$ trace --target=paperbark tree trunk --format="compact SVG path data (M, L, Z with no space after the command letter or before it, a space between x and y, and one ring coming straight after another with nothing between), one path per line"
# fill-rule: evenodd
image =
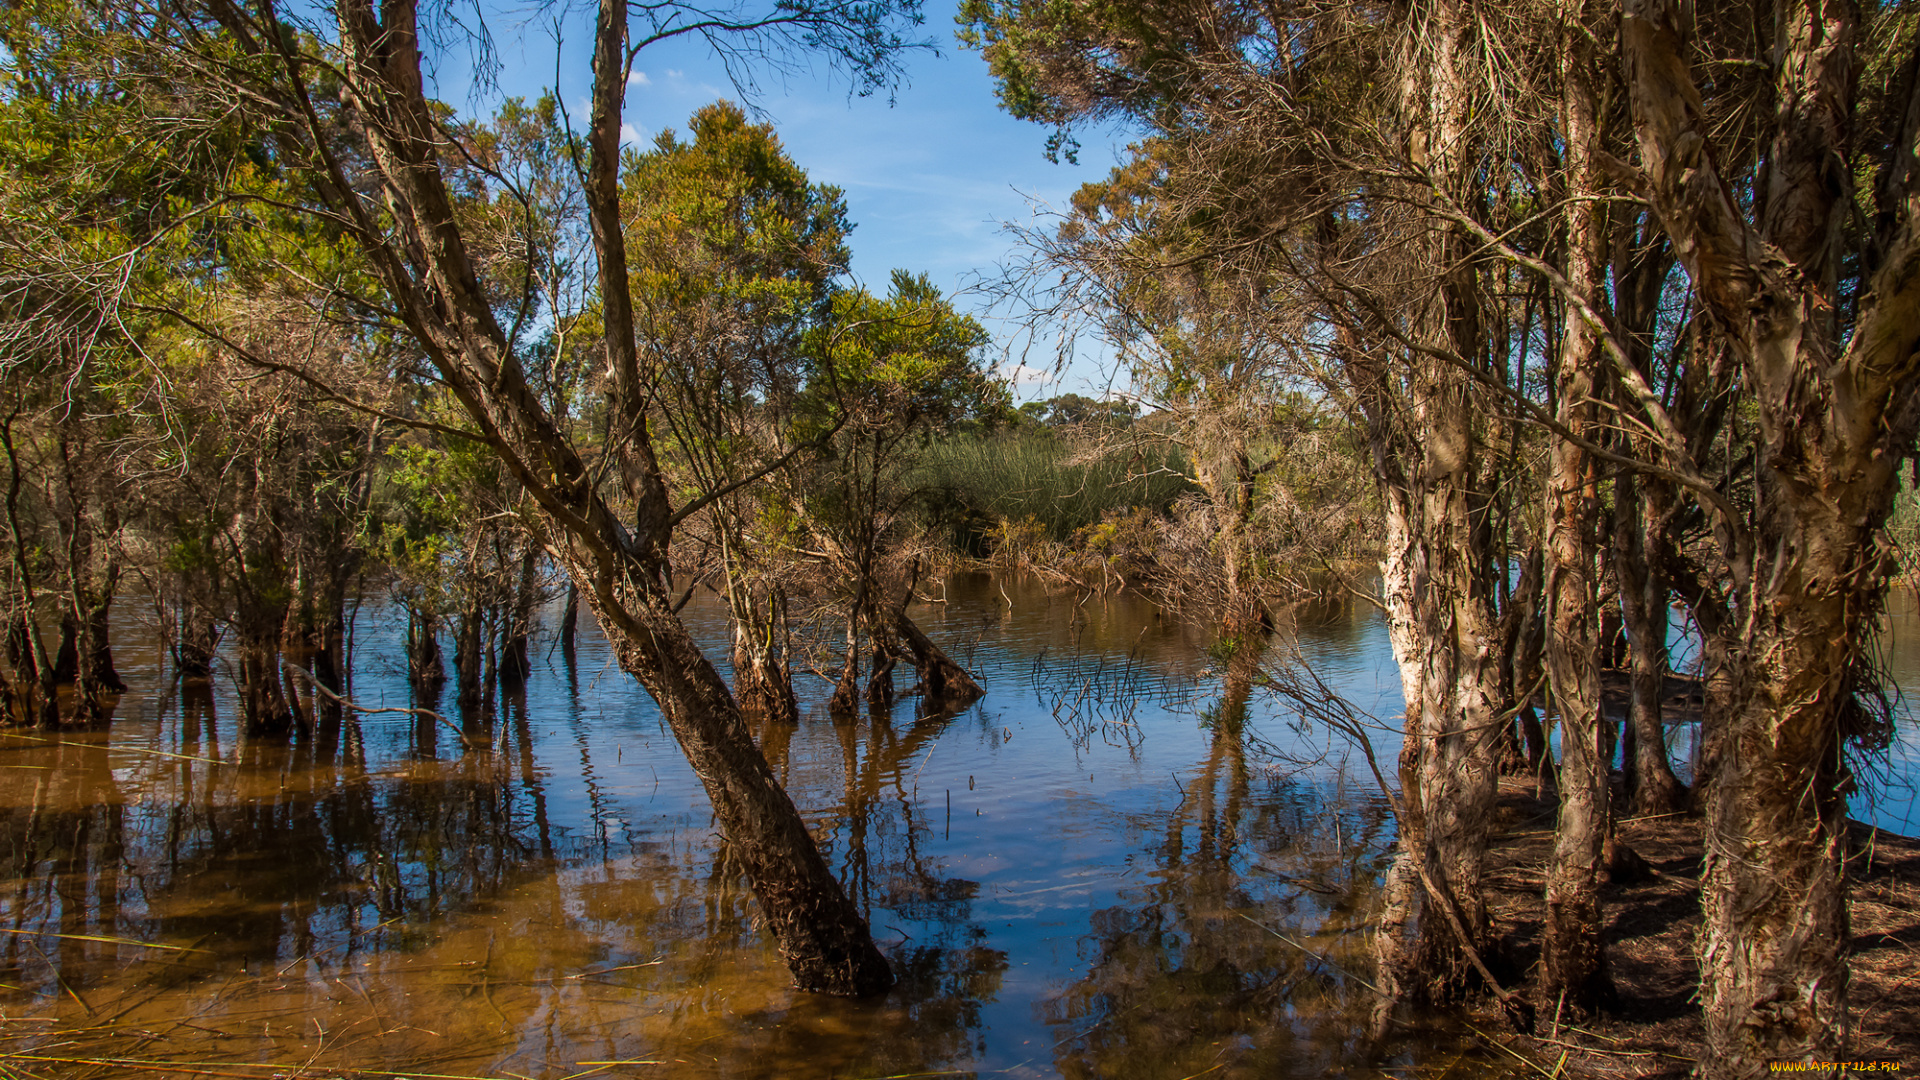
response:
M1649 556L1648 547L1661 541L1649 535L1664 519L1644 496L1642 486L1630 472L1615 479L1615 522L1613 552L1623 614L1630 643L1630 691L1623 760L1628 809L1634 816L1653 816L1677 812L1686 804L1686 790L1676 777L1668 760L1662 704L1667 664L1667 590L1660 569Z
M1596 330L1583 319L1569 318L1554 363L1556 421L1564 435L1552 436L1549 454L1546 590L1548 608L1545 662L1562 731L1558 819L1546 882L1540 989L1542 1002L1558 1012L1564 1004L1582 1015L1598 1004L1602 984L1603 956L1598 887L1609 820L1609 755L1601 706L1596 611L1598 484L1593 458L1578 440L1591 440L1597 421L1595 373L1601 367ZM1567 197L1567 287L1598 308L1604 281L1607 220L1599 202L1595 154L1600 144L1595 90L1590 80L1594 62L1594 23L1583 0L1573 0L1562 14L1562 126Z
M1491 941L1481 885L1497 781L1503 662L1488 507L1491 461L1472 377L1461 365L1484 364L1486 352L1475 254L1481 246L1452 225L1435 223L1421 244L1439 275L1433 296L1418 305L1409 334L1423 347L1392 363L1380 356L1355 357L1356 397L1365 409L1375 473L1388 509L1390 545L1382 566L1389 624L1410 708L1402 760L1402 837L1393 888L1420 900L1417 935L1408 947L1386 939L1405 930L1409 912L1390 912L1382 919L1383 967L1398 963L1404 970L1387 977L1407 996L1444 1002L1480 985L1479 964ZM1474 20L1457 0L1434 0L1402 59L1401 108L1408 127L1406 157L1441 192L1469 183L1476 170L1467 124L1472 108L1464 67Z
M1621 28L1630 100L1648 193L1693 280L1701 304L1735 352L1754 397L1758 422L1758 507L1728 552L1735 602L1727 653L1732 689L1707 792L1701 963L1709 1077L1763 1077L1769 1061L1828 1061L1845 1057L1848 928L1842 855L1848 778L1844 743L1865 717L1857 696L1869 674L1865 653L1892 567L1879 538L1897 487L1896 464L1912 450L1920 412L1920 243L1915 234L1915 124L1905 123L1891 154L1903 176L1892 201L1896 219L1879 264L1863 266L1866 288L1850 338L1843 339L1837 318L1840 227L1851 210L1850 151L1858 12L1849 0L1801 0L1783 5L1776 16L1774 129L1752 221L1719 172L1710 128L1686 58L1687 17L1673 0L1624 0Z

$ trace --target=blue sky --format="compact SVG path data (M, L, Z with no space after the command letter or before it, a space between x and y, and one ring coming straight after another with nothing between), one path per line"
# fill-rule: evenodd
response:
M1125 138L1084 131L1080 165L1048 163L1043 153L1047 130L1012 118L999 109L985 63L978 54L958 48L951 0L929 3L922 34L939 48L907 58L907 79L890 106L885 97L849 98L847 81L826 71L765 79L753 104L774 124L791 157L815 179L844 189L852 222L853 271L859 282L883 291L894 267L927 274L950 293L970 289L1010 257L1014 243L1002 223L1032 224L1037 208L1062 207L1078 185L1103 176ZM692 111L718 98L743 99L702 43L673 40L642 52L627 97L628 140L644 145L665 128L683 129ZM531 98L554 86L556 70L551 29L501 20L494 24L501 93ZM1106 384L1097 346L1055 383L1037 381L1054 357L1050 344L1030 351L1015 392L1022 400L1065 392L1098 393ZM580 125L588 112L590 9L573 11L558 71L560 93ZM980 313L1002 348L1018 353L1022 342L1009 321L986 317L984 296L975 291L961 296L962 306ZM441 92L463 109L490 111L491 104L446 91L463 77L442 69Z

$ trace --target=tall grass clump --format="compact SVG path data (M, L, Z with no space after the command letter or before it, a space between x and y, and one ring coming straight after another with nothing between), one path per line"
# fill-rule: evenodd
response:
M991 553L989 541L1007 523L1021 523L1049 539L1066 542L1079 530L1100 522L1112 511L1138 509L1164 514L1177 498L1191 489L1178 450L1166 446L1132 445L1114 449L1084 447L1051 432L1028 430L959 435L932 443L921 459L913 485L926 493L931 524L949 530L955 549L977 558Z
M1887 533L1894 543L1902 570L1920 584L1920 489L1916 489L1914 479L1910 476L1901 482L1887 526Z

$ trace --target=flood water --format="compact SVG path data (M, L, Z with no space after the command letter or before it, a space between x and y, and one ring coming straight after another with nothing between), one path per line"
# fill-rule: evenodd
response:
M917 718L910 698L888 715L838 725L825 716L823 679L796 678L812 709L800 726L759 732L764 749L893 963L901 984L882 1000L853 1002L796 994L693 777L651 703L585 623L572 665L543 642L526 692L502 697L486 735L472 739L404 713L347 715L292 746L237 738L231 683L219 676L210 694L170 685L156 645L126 613L115 658L132 687L107 733L0 735L0 1072L29 1076L880 1077L965 1075L1162 1078L1495 1073L1503 1066L1440 1029L1367 1044L1366 934L1393 820L1360 754L1269 695L1226 703L1206 635L1126 596L1086 600L1029 582L971 574L948 582L945 603L915 609L922 626L989 689L986 698L958 716ZM1365 710L1390 718L1399 706L1398 680L1379 619L1361 608L1305 613L1292 636L1312 670ZM352 697L366 707L410 705L394 612L370 601L357 616ZM1892 787L1862 811L1892 828L1912 819L1912 792ZM1920 691L1920 649L1896 648L1892 670ZM704 639L724 639L719 609L688 609ZM1910 600L1895 633L1920 643ZM1382 762L1391 762L1398 736L1381 734ZM1911 775L1909 748L1886 771Z

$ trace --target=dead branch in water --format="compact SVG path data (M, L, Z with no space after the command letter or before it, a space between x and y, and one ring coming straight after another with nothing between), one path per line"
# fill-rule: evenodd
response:
M286 667L304 677L318 693L337 704L363 714L401 713L418 717L424 716L446 725L459 739L465 749L477 749L476 744L471 741L460 727L439 713L432 710L408 707L368 707L357 704L329 689L312 674L304 669L289 662Z

